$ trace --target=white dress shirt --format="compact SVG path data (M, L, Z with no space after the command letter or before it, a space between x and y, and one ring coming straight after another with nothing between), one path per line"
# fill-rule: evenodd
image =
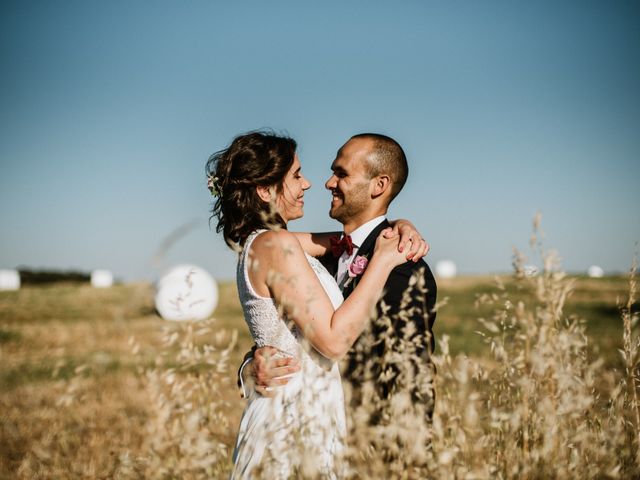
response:
M341 290L344 288L344 284L348 277L348 268L357 255L359 248L370 234L379 224L385 220L385 216L383 215L374 218L355 229L350 235L353 243L353 250L351 256L345 251L338 260L338 266L336 274L336 280Z

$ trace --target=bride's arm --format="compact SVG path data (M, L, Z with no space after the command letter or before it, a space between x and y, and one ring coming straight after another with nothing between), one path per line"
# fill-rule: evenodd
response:
M293 321L316 350L331 359L339 359L345 354L362 331L372 311L380 296L389 274L394 267L404 262L404 255L397 252L397 238L378 240L384 248L376 251L354 291L336 311L318 278L311 268L296 237L289 232L282 230L263 233L252 245L253 255L262 267L259 271L250 271L250 279L257 292L266 286L273 298L289 319Z
M324 255L330 250L330 238L338 236L342 233L340 232L292 232L295 236L300 244L304 252L314 257L319 257Z
M403 219L389 221L393 229L393 235L400 235L399 250L401 253L407 246L406 259L416 261L425 256L429 250L429 246L413 224L407 220ZM315 257L319 257L328 253L330 249L330 238L340 235L342 232L323 232L319 233L305 232L292 232L298 240L303 250L308 254Z

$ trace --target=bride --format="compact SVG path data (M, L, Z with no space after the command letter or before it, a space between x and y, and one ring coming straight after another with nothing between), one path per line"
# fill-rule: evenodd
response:
M222 231L227 245L239 250L237 269L237 286L246 321L256 346L276 346L277 356L297 358L300 368L283 387L274 387L271 397L258 395L252 390L242 417L233 456L234 467L230 478L288 478L292 476L317 476L336 478L344 476L342 457L346 427L343 392L337 362L350 348L364 328L392 269L406 261L405 254L398 252L398 238L387 231L377 239L375 251L353 292L345 301L335 281L317 259L304 252L329 247L328 239L288 232L288 222L303 216L304 193L311 185L303 175L294 139L261 132L253 132L236 137L228 148L212 155L207 164L210 180L209 186L216 197L213 213L217 218L217 232Z

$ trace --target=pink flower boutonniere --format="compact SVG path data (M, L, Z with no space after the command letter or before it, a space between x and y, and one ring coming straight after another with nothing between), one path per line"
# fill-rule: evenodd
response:
M368 264L368 259L364 256L356 256L355 258L349 266L348 272L349 278L353 278L362 274L365 270Z
M358 255L354 259L349 266L347 271L348 277L343 287L347 287L355 279L363 274L368 264L368 260L366 256L362 256Z

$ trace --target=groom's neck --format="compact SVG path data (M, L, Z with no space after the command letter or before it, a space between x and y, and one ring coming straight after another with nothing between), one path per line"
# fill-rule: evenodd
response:
M373 219L383 215L386 215L387 211L386 210L379 210L368 212L366 212L362 215L354 216L354 218L349 219L344 222L343 226L345 234L349 235L358 228Z

